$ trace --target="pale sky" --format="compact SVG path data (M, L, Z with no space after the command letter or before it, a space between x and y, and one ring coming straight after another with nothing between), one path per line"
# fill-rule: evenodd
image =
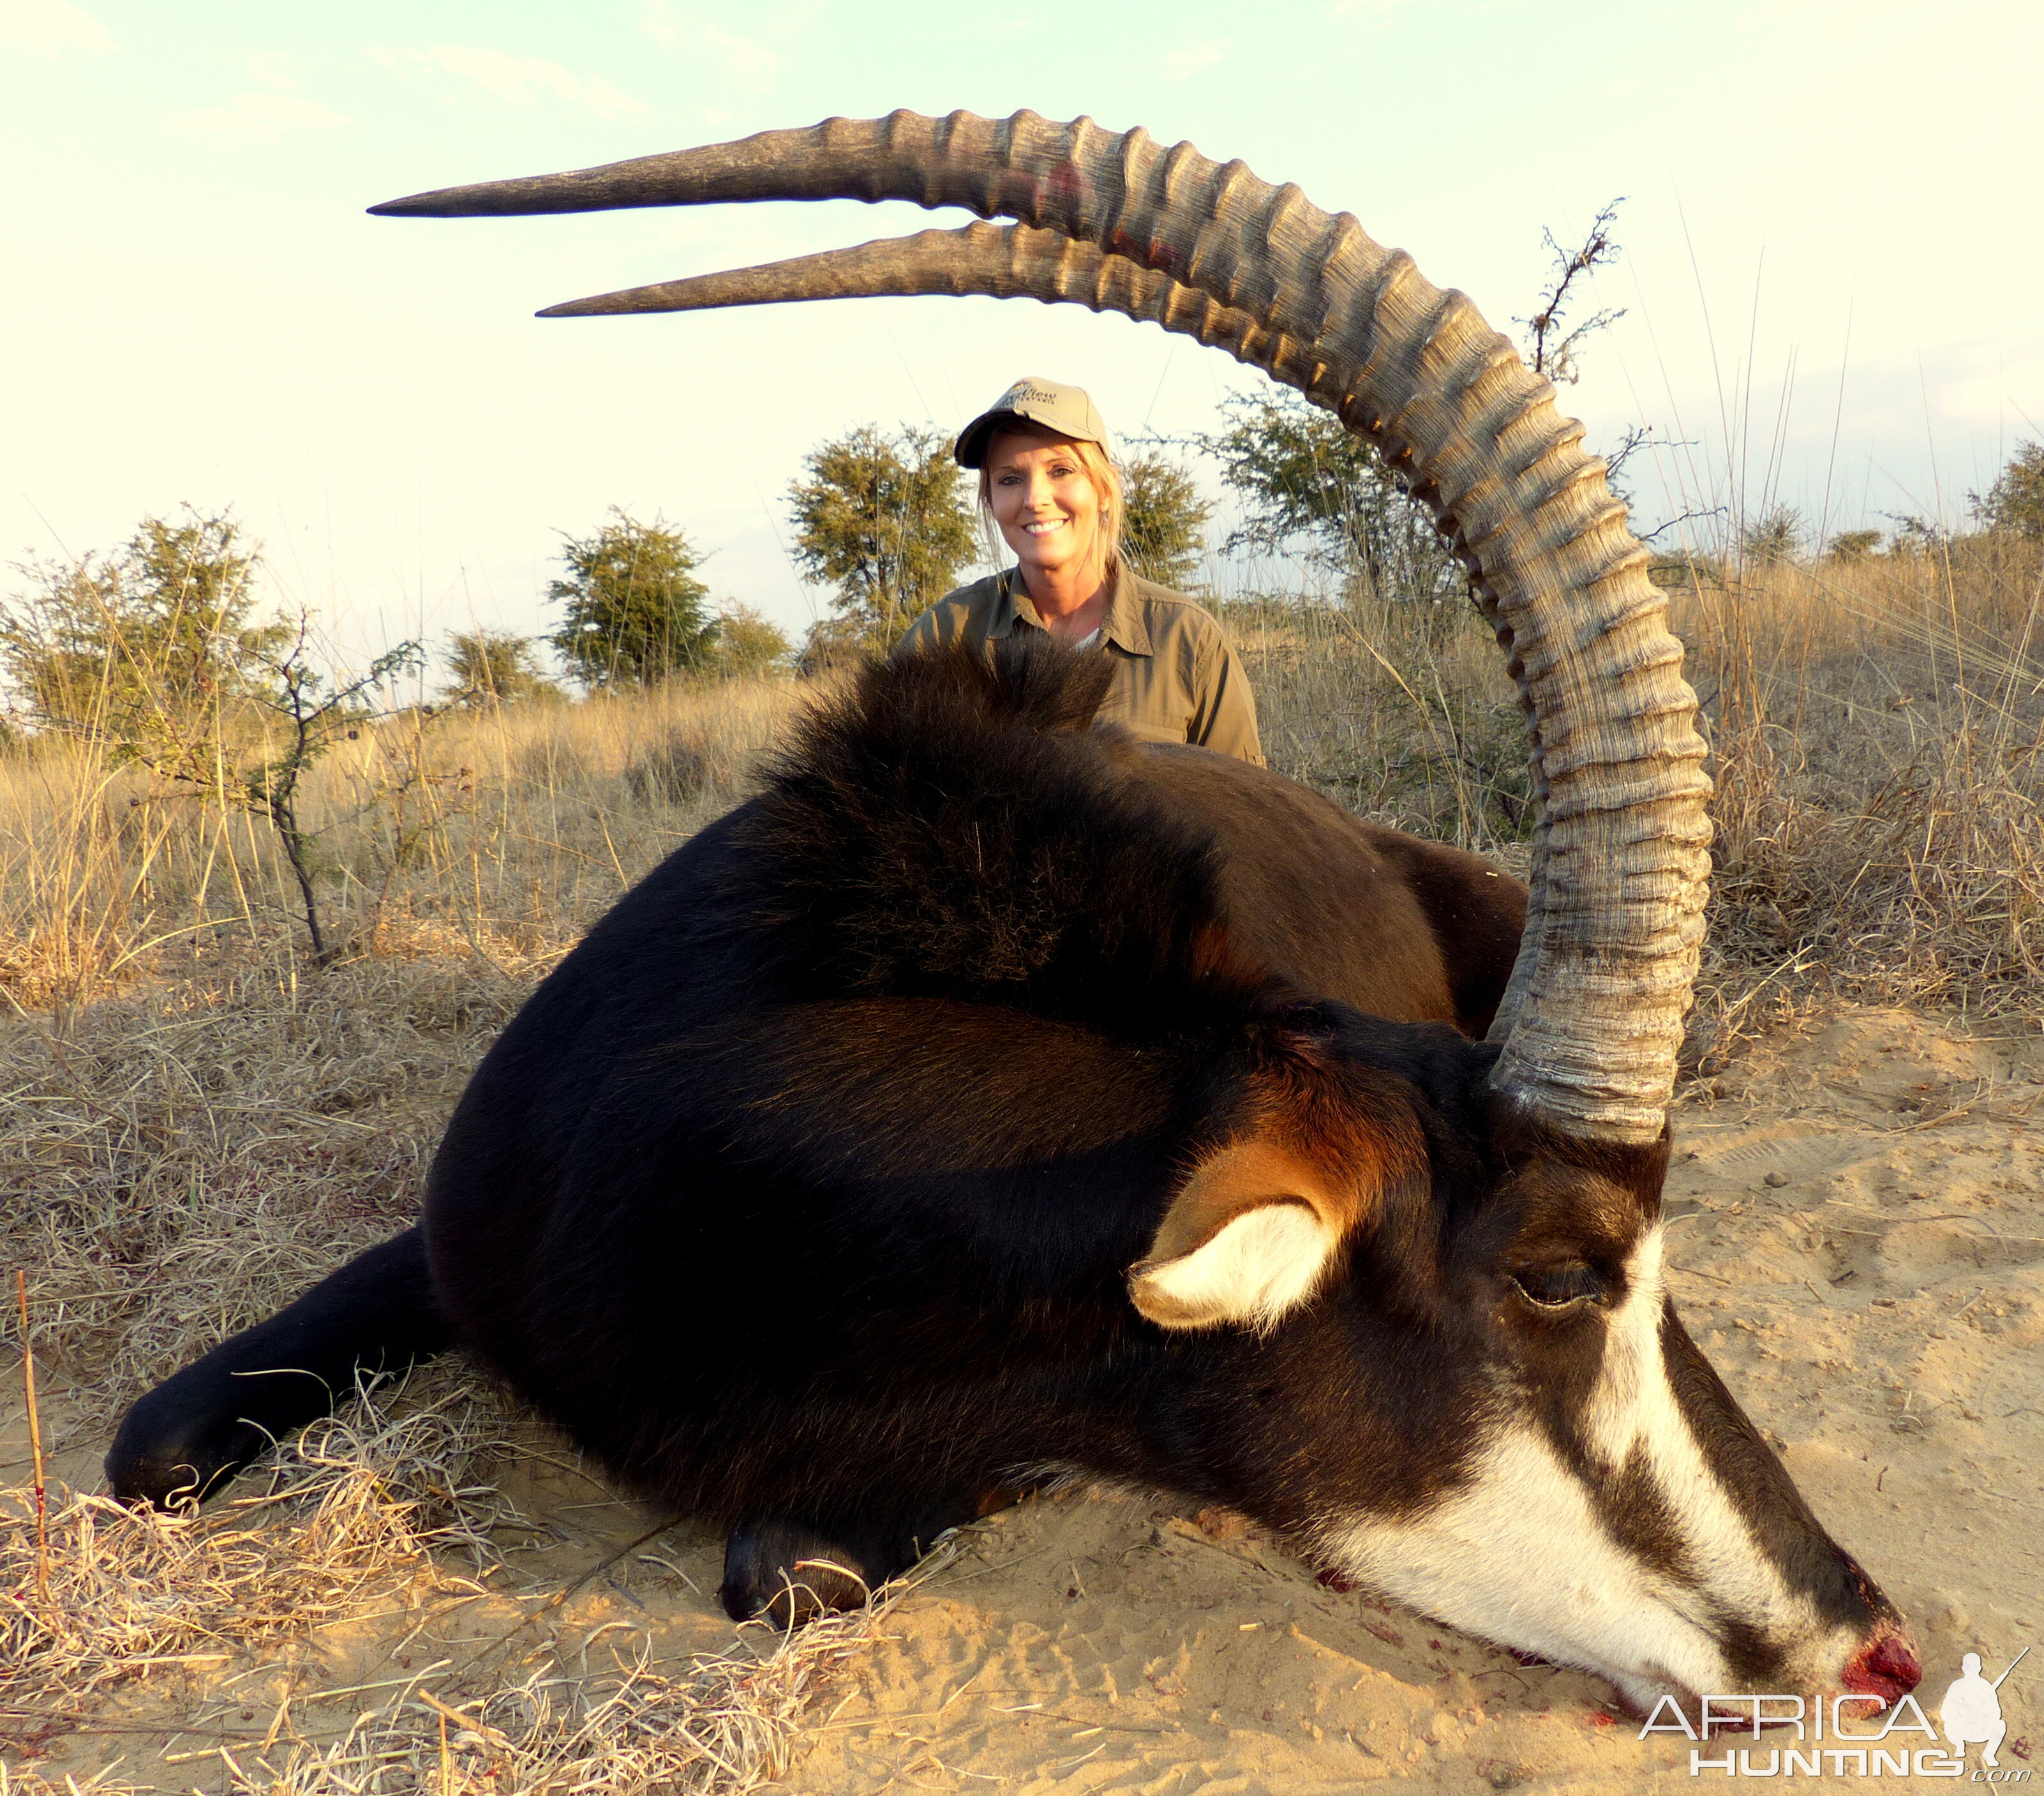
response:
M1644 527L1693 504L1794 505L1834 532L1909 512L1957 521L2021 440L2044 435L2044 249L2035 181L2044 7L1984 1L1310 0L1285 9L1189 0L1063 8L759 0L743 8L665 0L279 6L271 0L0 0L5 428L0 430L0 552L8 560L112 548L147 513L229 506L266 545L274 600L313 606L359 653L478 621L540 632L559 531L590 532L613 504L681 524L708 551L711 587L799 629L825 601L790 569L783 495L806 449L861 422L958 426L1024 372L1082 383L1122 434L1211 428L1217 397L1263 377L1154 328L1028 302L890 300L655 317L535 321L538 306L584 294L954 222L905 206L784 205L475 221L371 219L365 206L429 187L568 168L893 107L1090 116L1234 158L1359 220L1513 335L1543 275L1543 227L1569 238L1617 194L1625 261L1600 278L1595 302L1630 309L1562 398L1602 445L1639 423L1681 442L1635 480Z

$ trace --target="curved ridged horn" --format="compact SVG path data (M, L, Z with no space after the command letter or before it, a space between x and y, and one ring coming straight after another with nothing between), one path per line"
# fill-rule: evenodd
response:
M1204 294L1218 344L1246 318L1250 356L1378 445L1470 570L1527 707L1539 815L1527 932L1494 1033L1505 1037L1493 1081L1565 1133L1606 1140L1650 1143L1661 1132L1703 932L1709 836L1704 752L1662 598L1646 577L1646 557L1575 424L1464 296L1427 283L1404 252L1377 246L1350 215L1322 213L1292 187L1272 187L1237 163L1215 164L1185 144L1162 150L1141 130L1112 135L1085 119L1058 125L1027 111L997 122L959 112L940 120L900 111L882 121L844 121L566 174L440 190L372 209L400 216L524 213L761 199L898 199L1004 217L1099 252L1041 271L1042 293L1147 317L1158 300L1188 317ZM1034 237L1011 238L1010 267L1043 255ZM1138 270L1166 278L1139 301Z
M1035 298L1047 302L1070 302L1163 325L1268 371L1277 340L1254 319L1127 257L1113 256L1051 231L978 224L955 230L932 230L732 271L724 271L619 290L549 306L536 315L547 318L667 312L854 298L943 295Z
M934 229L736 270L724 271L611 292L547 307L536 315L550 317L663 312L851 298L939 294L1084 300L1091 298L1097 267L1105 260L1120 263L1124 279L1143 290L1178 284L1126 258L1112 257L1055 232L977 223L959 230ZM1047 291L1047 283L1068 261L1081 273L1071 291ZM1097 310L1127 310L1122 303L1104 300ZM1212 304L1195 289L1179 288L1181 294Z

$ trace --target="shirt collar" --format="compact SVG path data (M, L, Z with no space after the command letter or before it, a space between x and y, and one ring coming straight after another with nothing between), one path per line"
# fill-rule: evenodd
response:
M1127 652L1147 657L1153 653L1153 645L1143 616L1136 578L1124 569L1116 580L1101 629L1102 637ZM1028 594L1017 565L1000 575L993 609L986 632L990 640L1009 637L1018 621L1039 628L1045 627Z

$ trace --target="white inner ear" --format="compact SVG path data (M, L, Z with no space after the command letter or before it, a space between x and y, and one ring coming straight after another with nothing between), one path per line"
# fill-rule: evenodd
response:
M1141 1314L1163 1328L1191 1329L1235 1322L1266 1332L1311 1295L1330 1257L1335 1240L1309 1206L1298 1202L1279 1202L1259 1205L1235 1217L1201 1246L1179 1257L1138 1269L1131 1278L1131 1298Z

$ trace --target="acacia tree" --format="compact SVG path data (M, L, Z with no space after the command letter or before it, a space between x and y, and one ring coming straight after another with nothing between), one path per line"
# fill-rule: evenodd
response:
M1212 513L1212 505L1201 499L1192 476L1183 467L1151 452L1131 459L1122 467L1124 509L1120 548L1130 567L1140 576L1170 587L1187 588L1197 575L1205 552L1205 527Z
M1223 402L1225 428L1189 438L1189 444L1215 458L1243 508L1243 520L1223 545L1226 552L1302 553L1308 561L1336 577L1347 596L1436 602L1466 592L1466 576L1436 531L1430 512L1409 496L1402 479L1386 465L1375 448L1294 391L1235 394ZM1621 254L1615 233L1618 198L1600 209L1578 247L1567 248L1550 230L1542 233L1551 265L1531 317L1522 319L1527 359L1535 371L1564 384L1578 379L1585 346L1625 314L1616 308L1579 315L1584 282ZM1605 458L1615 487L1627 460L1652 440L1648 432L1634 429Z
M131 734L113 743L120 758L140 765L170 786L263 819L274 829L298 888L315 965L324 966L332 959L317 902L313 849L317 831L305 826L299 811L304 776L331 748L375 718L377 695L425 663L421 644L408 640L382 654L359 674L325 675L313 664L309 615L302 613L294 622L280 620L265 628L266 644L241 671L242 682L232 710L160 710L130 720Z
M16 565L33 588L0 604L0 666L38 727L106 741L122 752L163 735L167 721L188 725L232 707L265 683L264 658L290 637L289 625L255 617L258 556L230 516L186 508L182 519L144 518L126 544L110 557Z
M2044 443L2031 441L2020 446L1985 494L1969 494L1973 510L1987 529L2010 533L2032 540L2044 540Z
M418 641L406 641L379 656L361 674L327 679L311 666L308 652L309 618L302 614L287 647L265 663L269 680L256 700L270 714L273 727L252 763L238 766L218 760L210 766L187 755L159 771L269 821L276 831L299 888L315 965L325 966L332 956L321 925L315 890L312 832L303 827L298 807L304 775L330 748L374 715L373 696L424 664L423 647Z
M962 471L952 458L947 437L908 425L891 437L870 424L820 445L805 457L805 477L790 484L788 498L795 529L794 558L805 581L836 587L831 603L839 615L819 632L839 645L886 649L927 608L955 584L957 574L976 557L977 543Z
M693 575L705 559L681 531L659 517L644 524L614 506L609 522L586 538L563 536L566 575L549 583L548 598L564 606L562 624L549 639L579 679L592 689L645 686L707 664L717 640L717 623L708 609L709 588Z
M0 607L0 660L40 727L83 737L115 761L144 768L165 787L264 819L274 829L298 889L316 965L330 958L315 888L314 831L300 815L303 778L325 754L375 717L378 694L422 663L419 644L407 641L378 656L359 675L327 674L316 666L308 617L256 618L258 552L225 514L206 515L189 508L181 522L149 517L114 556L28 567L40 590Z
M1593 280L1596 270L1618 263L1623 253L1615 233L1618 208L1625 202L1623 195L1613 198L1596 213L1577 247L1569 248L1547 229L1542 237L1551 259L1546 284L1531 317L1513 320L1523 328L1527 358L1534 371L1558 384L1574 384L1581 379L1581 353L1590 339L1608 329L1627 314L1625 308L1603 308L1570 321L1583 290L1579 283ZM1651 427L1632 425L1623 430L1616 444L1603 450L1608 479L1615 494L1631 510L1635 502L1625 468L1638 452L1661 444ZM1687 511L1640 535L1646 542L1690 521L1722 517L1722 506Z
M1792 563L1800 558L1805 533L1801 513L1792 506L1777 504L1753 521L1741 534L1739 544L1747 562L1762 566L1782 566Z
M474 706L560 697L559 689L545 675L538 663L536 640L509 629L479 626L471 632L449 632L450 679L443 693L448 702Z
M793 649L786 633L754 607L733 602L721 607L715 659L717 671L727 678L762 677L778 668L785 671Z
M1266 395L1235 394L1224 402L1227 427L1194 440L1221 463L1224 482L1236 493L1244 508L1243 521L1228 537L1225 548L1283 554L1301 548L1308 560L1337 576L1350 596L1434 601L1462 592L1463 578L1424 508L1412 500L1373 444L1347 431L1333 415L1312 406L1300 394L1284 392Z

